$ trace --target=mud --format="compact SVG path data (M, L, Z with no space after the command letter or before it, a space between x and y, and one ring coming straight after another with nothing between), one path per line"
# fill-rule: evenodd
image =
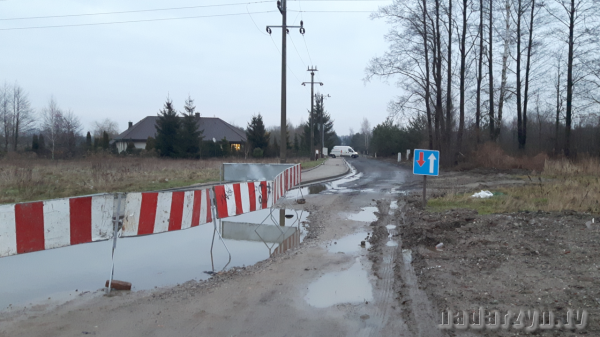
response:
M591 223L592 215L572 212L550 213L528 212L479 216L474 210L452 210L439 213L427 213L420 206L420 196L402 196L399 202L404 204L398 229L401 234L403 245L398 249L410 249L412 253L412 266L418 279L419 287L424 290L434 306L433 310L438 313L437 324L441 323L441 312L449 309L459 313L466 309L470 315L482 307L486 310L499 310L503 315L509 310L518 313L520 309L543 312L553 311L557 322L561 319L565 322L568 309L587 311L590 317L586 328L580 331L574 331L562 329L538 330L534 334L542 336L573 336L584 334L597 336L600 332L600 283L600 226ZM476 334L487 336L514 336L518 331L513 329L484 331ZM401 283L404 267L399 262L396 266L396 276L400 290L405 286ZM400 293L400 300L408 312L412 309L404 295ZM443 243L443 251L434 249L439 243ZM458 331L447 331L450 336Z

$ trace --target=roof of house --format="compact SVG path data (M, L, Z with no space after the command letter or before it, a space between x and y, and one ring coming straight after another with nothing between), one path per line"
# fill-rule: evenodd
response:
M246 142L246 137L245 132L216 117L199 117L198 129L203 131L203 136L205 141L212 140L214 137L217 141L222 139L225 137L229 142L240 143ZM130 128L126 130L114 138L114 141L124 140L127 141L146 141L148 137L156 137L156 123L159 117L157 116L148 116L135 124Z

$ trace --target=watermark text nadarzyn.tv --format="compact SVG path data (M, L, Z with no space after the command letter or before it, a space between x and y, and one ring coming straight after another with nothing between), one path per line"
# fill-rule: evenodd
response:
M551 311L543 311L541 314L539 310L525 310L521 309L517 311L508 310L503 316L498 309L489 311L480 306L479 311L473 311L470 315L465 309L460 312L454 312L452 309L442 313L442 319L441 324L437 324L439 329L468 329L480 330L484 329L488 330L505 329L523 330L528 332L532 332L538 330L562 329L569 330L581 330L586 327L588 319L588 312L585 310L578 310L568 309L566 315L556 315Z

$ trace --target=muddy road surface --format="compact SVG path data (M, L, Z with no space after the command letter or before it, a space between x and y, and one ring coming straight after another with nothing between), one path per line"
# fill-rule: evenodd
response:
M135 292L115 292L110 296L103 296L101 292L91 293L55 307L36 306L0 312L0 336L185 336L440 336L431 305L423 291L419 289L409 256L403 256L401 248L402 243L395 229L400 227L402 202L398 200L403 193L403 185L413 174L392 164L365 158L349 159L354 171L347 176L334 182L291 191L279 203L288 210L304 210L310 213L305 223L305 236L299 247L275 255L254 265L231 267L205 281L191 281L175 286ZM305 197L306 204L298 204L295 199Z

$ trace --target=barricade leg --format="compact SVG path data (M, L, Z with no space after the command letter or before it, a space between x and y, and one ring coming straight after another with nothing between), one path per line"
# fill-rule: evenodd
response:
M109 278L108 286L106 291L106 295L110 293L114 274L114 256L117 243L118 234L119 230L120 216L120 209L122 197L122 193L118 193L117 207L117 211L113 218L113 241L111 263L111 270Z

